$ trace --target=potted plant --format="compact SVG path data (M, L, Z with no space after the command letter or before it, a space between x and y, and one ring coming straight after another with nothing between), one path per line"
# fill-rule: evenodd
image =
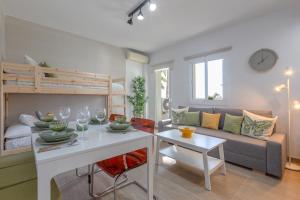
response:
M132 84L131 84L133 95L131 96L127 96L128 100L128 101L133 107L133 116L136 118L141 118L144 116L145 104L148 99L149 98L145 96L145 81L144 77L140 76L137 77L136 77L132 80Z

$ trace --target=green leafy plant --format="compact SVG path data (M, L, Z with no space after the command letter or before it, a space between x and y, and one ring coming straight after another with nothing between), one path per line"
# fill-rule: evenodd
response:
M146 103L148 99L149 98L145 96L145 80L143 77L139 76L137 77L136 77L132 80L132 84L131 84L133 95L131 96L127 96L128 100L128 101L133 107L133 113L134 117L143 117L144 113L145 103Z
M221 98L221 96L217 93L216 93L212 96L208 96L208 100L215 100L219 98Z

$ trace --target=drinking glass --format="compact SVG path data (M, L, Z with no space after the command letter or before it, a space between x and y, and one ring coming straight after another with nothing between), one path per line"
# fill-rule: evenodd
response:
M106 109L101 110L99 109L98 108L95 112L95 117L100 123L101 126L102 121L103 123L106 118Z
M87 138L85 137L86 127L88 126L90 118L90 114L89 110L85 109L81 110L77 113L77 125L81 128L82 134L81 139L86 140Z
M66 122L68 121L66 120L70 117L71 111L70 107L60 107L59 112L59 114L62 120Z

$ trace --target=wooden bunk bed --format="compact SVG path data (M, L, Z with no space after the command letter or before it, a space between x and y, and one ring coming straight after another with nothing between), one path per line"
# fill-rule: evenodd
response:
M0 75L1 79L0 86L0 144L1 150L0 148L1 155L15 154L18 153L32 150L29 146L11 150L5 150L4 137L6 125L6 120L8 116L8 94L65 94L88 95L93 95L106 96L107 100L107 111L108 117L111 113L113 108L124 108L124 114L126 111L125 98L126 92L124 87L119 86L115 88L113 82L118 83L125 84L125 79L117 79L113 81L110 75L84 72L80 72L75 70L68 70L56 68L50 68L34 66L24 64L6 63L1 63L1 68ZM113 96L124 96L124 104L112 105L112 100Z

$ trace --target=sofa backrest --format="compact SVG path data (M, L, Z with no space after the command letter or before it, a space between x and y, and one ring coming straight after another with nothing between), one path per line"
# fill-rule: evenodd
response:
M202 122L202 114L203 112L212 113L220 113L221 115L219 125L219 129L223 129L226 112L228 114L240 116L244 115L243 114L243 109L230 108L226 108L208 107L189 107L189 112L199 112L200 125ZM248 110L248 111L253 113L259 115L267 117L273 117L272 111L266 110ZM186 106L184 106L179 106L179 108L182 108ZM274 129L275 131L275 128Z

